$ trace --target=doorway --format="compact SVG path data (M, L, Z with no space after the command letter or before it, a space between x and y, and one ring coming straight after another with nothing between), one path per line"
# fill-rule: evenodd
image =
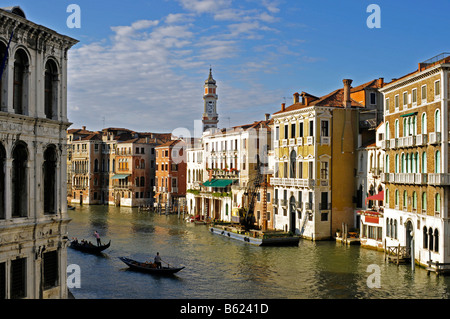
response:
M289 222L290 228L289 226L289 231L295 234L296 230L296 201L294 196L291 196L289 203Z

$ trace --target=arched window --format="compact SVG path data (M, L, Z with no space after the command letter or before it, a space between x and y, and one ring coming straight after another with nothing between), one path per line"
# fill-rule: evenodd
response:
M406 173L406 160L405 155L406 154L402 153L401 158L401 173Z
M385 163L385 173L389 173L389 156L387 153Z
M385 140L389 140L390 138L389 123L390 122L386 122L385 129Z
M403 135L404 137L408 136L409 130L409 126L408 119L405 117L403 120Z
M427 208L427 196L426 192L423 192L422 195L422 211L425 212L426 212Z
M390 229L389 234L390 232L390 237L393 238L394 234L394 226L393 221L394 220L390 219L390 223L389 227Z
M399 191L397 190L395 190L395 207L398 208L399 204Z
M428 153L424 152L422 154L422 173L427 173L427 154Z
M427 134L427 117L425 111L422 115L421 120L421 133L423 134Z
M441 197L439 193L436 193L435 198L435 211L436 213L440 213L441 209Z
M386 189L385 192L385 203L386 207L389 207L389 189Z
M1 143L0 144L0 219L5 219L6 216L5 211L5 182L6 184L5 177L5 169L6 157L6 153L5 149Z
M26 110L27 104L25 100L28 94L26 82L27 80L28 62L28 58L26 54L23 50L18 50L15 55L14 60L14 67L13 90L13 107L16 114L26 114Z
M434 250L435 252L439 252L439 233L438 229L435 229L434 234Z
M296 153L293 149L290 154L290 178L296 178Z
M46 118L51 119L57 119L57 115L58 96L57 91L58 87L57 82L58 84L58 73L56 63L52 60L48 60L45 65L45 77L44 100L45 114Z
M28 154L27 147L23 143L18 143L14 148L12 155L13 159L12 166L12 217L26 217L28 214L28 202L27 179L27 172Z
M398 119L396 120L395 121L395 129L394 127L395 131L395 136L393 137L398 138L399 138L399 123Z
M394 220L394 231L393 235L394 239L397 239L397 220Z
M406 209L407 207L407 192L408 191L404 190L403 195L403 208Z
M4 78L3 75L0 79L0 109L3 110L4 110L4 105L6 105L6 100L4 104L3 102L3 92L4 82L6 86L6 75ZM0 65L1 65L5 58L5 56L7 53L7 47L4 43L0 41ZM3 73L4 75L7 71L6 70L6 62L5 64L5 70L4 68Z
M428 238L427 229L425 225L423 228L423 248L426 249L428 248Z
M143 177L140 177L140 187L145 187L145 177L141 176Z
M430 227L428 231L428 240L429 248L432 252L434 245L433 247L434 242L433 237L433 229Z
M435 128L435 132L440 132L441 130L441 124L440 115L440 111L438 108L435 113L435 124L434 122Z
M94 172L98 172L99 167L99 163L98 159L95 159L94 164Z
M386 237L390 237L390 220L388 217L386 220Z
M412 205L413 211L417 211L417 195L416 191L413 192L412 201Z
M44 155L43 175L44 177L44 214L56 214L56 191L57 187L56 182L56 168L57 158L56 149L54 146L50 146L45 150Z
M441 155L440 157L440 152L438 149L435 154L435 173L440 173L440 161L441 163L440 159Z
M397 153L395 156L395 173L399 173L399 156Z

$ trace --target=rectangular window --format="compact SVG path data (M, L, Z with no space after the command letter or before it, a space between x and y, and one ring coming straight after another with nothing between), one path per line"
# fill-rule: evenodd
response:
M389 106L390 108L389 101L390 101L389 98L386 98L385 101L385 112L388 113L389 113Z
M295 138L296 129L296 125L297 124L293 123L291 125L291 133L290 137L293 138Z
M321 136L325 137L329 137L329 121L327 120L325 121L321 121Z
M44 285L44 289L49 289L58 286L59 278L58 256L58 252L56 251L52 251L50 252L44 253L43 261L44 265L44 279L43 277Z
M440 82L439 80L434 83L434 87L435 93L434 91L435 97L441 96L440 95Z
M407 106L408 102L408 94L409 93L405 92L403 94L403 106Z
M413 89L412 92L412 101L413 105L416 105L417 103L417 89Z
M328 162L321 162L321 179L324 180L328 180Z
M399 95L395 95L395 100L394 101L395 105L395 109L398 109L399 107Z
M303 137L304 135L304 124L305 123L301 122L299 124L299 137Z
M271 193L267 192L267 193L266 197L267 195L266 199L269 204L271 200Z
M320 209L323 210L327 210L328 208L328 192L321 192L321 198Z
M370 95L370 103L371 105L375 105L376 103L376 93L371 92Z
M313 162L308 162L308 177L309 179L313 179L314 177L313 166Z
M314 121L312 120L310 121L309 122L309 136L314 136Z
M426 92L426 85L425 85L421 87L421 97L422 103L426 103L427 99Z
M298 162L298 178L302 179L303 177L303 162Z
M279 126L276 126L275 131L275 139L277 142L280 138L279 133Z
M27 297L26 286L26 258L20 258L11 261L11 265L10 274L11 272L10 281L10 295L11 299L18 299Z
M289 135L288 134L289 127L286 123L286 125L284 125L284 139L287 139Z

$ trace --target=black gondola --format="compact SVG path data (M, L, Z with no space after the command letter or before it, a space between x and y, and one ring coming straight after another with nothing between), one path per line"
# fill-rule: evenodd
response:
M88 242L84 242L72 241L70 245L70 247L76 250L89 253L95 254L99 254L103 251L110 247L111 242L110 240L108 244L98 246Z
M151 263L138 262L129 258L123 257L119 257L120 260L130 267L130 269L149 273L153 274L164 275L170 275L180 271L181 270L185 268L185 267L169 267L156 268L155 264Z

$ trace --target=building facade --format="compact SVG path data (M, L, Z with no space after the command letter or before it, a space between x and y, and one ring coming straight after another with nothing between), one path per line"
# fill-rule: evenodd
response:
M1 69L0 90L0 237L0 299L39 298L67 298L67 227L70 220L67 215L66 192L66 131L70 124L67 117L67 52L77 41L26 19L25 13L18 7L0 9L0 60L5 62Z
M426 265L429 260L448 263L450 259L448 244L449 230L448 211L450 183L448 146L449 116L449 80L450 54L443 54L419 64L418 70L387 84L381 91L384 95L385 107L385 137L382 145L385 152L385 168L382 179L385 184L384 235L386 239L386 246L404 246L409 248L414 241L413 251L417 263Z

